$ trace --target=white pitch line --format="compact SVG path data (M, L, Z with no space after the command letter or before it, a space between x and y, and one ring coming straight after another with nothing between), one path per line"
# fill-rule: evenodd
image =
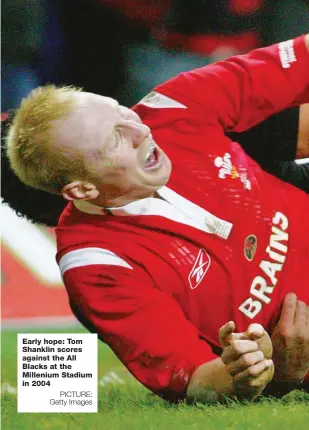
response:
M110 372L108 372L105 376L100 379L99 384L100 386L105 387L106 385L113 384L125 384L125 381L121 378L120 378L116 372L112 371Z
M7 383L3 383L1 388L1 392L5 394L5 393L16 394L17 394L17 388L12 386L11 385Z

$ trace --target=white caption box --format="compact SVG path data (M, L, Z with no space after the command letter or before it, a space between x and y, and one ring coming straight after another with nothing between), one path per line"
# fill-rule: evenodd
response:
M98 345L97 334L18 334L18 412L55 412L76 413L97 412L98 404L98 379L97 372L98 364L97 343Z

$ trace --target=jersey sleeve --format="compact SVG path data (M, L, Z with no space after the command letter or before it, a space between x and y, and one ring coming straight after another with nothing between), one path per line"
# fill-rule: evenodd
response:
M272 115L287 108L309 102L309 54L304 35L295 39L255 50L245 55L236 56L224 61L183 73L157 87L155 91L175 100L193 110L206 121L218 124L226 131L240 132L249 129Z
M120 265L120 260L109 261L109 265L97 263L83 266L80 252L78 256L78 264L69 264L62 265L62 274L72 307L78 318L90 330L96 332L103 341L108 344L121 361L140 382L155 393L168 400L175 401L185 398L187 386L192 375L198 366L217 357L207 343L199 337L198 330L186 318L178 303L170 296L157 289L151 283L134 273L135 269L124 264Z

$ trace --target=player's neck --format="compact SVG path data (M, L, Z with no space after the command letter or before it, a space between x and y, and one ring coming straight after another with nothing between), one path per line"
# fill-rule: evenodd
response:
M90 201L90 203L94 204L94 205L106 208L119 207L125 206L136 201L138 201L147 198L157 198L161 199L161 196L156 192L151 192L153 193L145 194L140 196L136 196L135 198L128 196L121 196L114 198L108 198L100 196L99 197L95 199Z

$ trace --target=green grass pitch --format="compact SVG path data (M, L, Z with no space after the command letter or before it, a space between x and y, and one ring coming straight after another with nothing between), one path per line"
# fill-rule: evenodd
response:
M228 406L183 405L170 405L153 395L134 380L128 373L109 349L100 342L99 347L99 412L95 414L50 413L40 414L18 414L15 388L17 384L17 331L3 331L1 344L2 350L2 409L1 422L3 430L125 430L177 430L190 429L197 430L201 429L256 430L272 429L287 430L309 430L309 395L296 391L287 396L280 401L274 400L266 400L253 404L244 404L232 403ZM85 332L81 329L75 329L61 330L28 330L32 333L52 333L56 332L69 333Z

